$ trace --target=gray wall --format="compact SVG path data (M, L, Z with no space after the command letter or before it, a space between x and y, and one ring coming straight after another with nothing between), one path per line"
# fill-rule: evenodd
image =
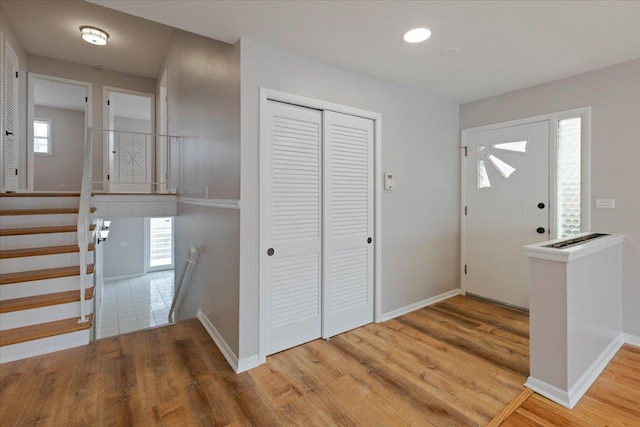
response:
M640 157L637 124L640 113L640 59L630 62L462 105L460 109L460 125L461 129L587 106L592 106L592 118L591 185L592 197L591 206L592 230L603 232L618 232L628 235L624 244L623 275L623 298L624 332L640 337L640 191L637 186L640 181L637 164ZM616 209L593 209L595 198L616 198Z
M111 220L110 231L108 239L104 242L103 257L104 279L123 276L138 275L144 275L144 218L119 218Z
M239 48L234 46L182 31L176 30L158 77L168 68L168 134L182 136L180 192L182 196L203 198L208 186L209 198L238 199L240 194L240 81ZM188 245L199 245L200 252L187 295L179 314L180 318L193 317L199 308L204 312L234 351L238 352L238 316L239 246L239 211L179 204L176 222L176 276L183 265Z
M425 92L376 80L246 40L241 40L242 140L240 302L240 358L258 354L258 340L259 248L259 168L258 163L259 143L259 88L263 87L382 113L382 170L395 172L395 190L382 194L382 312L386 313L459 287L459 164L458 105Z
M34 119L46 118L52 121L52 155L34 155L34 191L79 191L81 186L85 128L85 113L66 109L34 106Z
M23 189L27 189L27 176L26 172L27 156L27 97L27 72L29 63L29 59L27 54L14 31L13 28L5 18L0 9L0 32L2 32L4 39L0 48L3 53L5 41L8 41L12 48L19 58L19 84L18 127L18 142L19 146L18 159L19 179L18 184L18 188ZM0 92L4 95L4 76L0 76ZM4 117L4 106L3 104L0 117ZM4 132L3 123L2 125L0 131ZM4 136L0 136L0 140L4 141ZM0 179L4 180L4 174L2 174ZM0 166L1 172L4 166ZM0 148L3 149L2 144L0 144ZM4 99L3 97L2 102L4 105ZM4 181L1 186L4 187ZM2 69L5 69L3 64ZM4 62L4 55L2 59Z
M92 119L91 126L95 128L103 128L103 114L105 102L103 98L103 87L107 86L144 92L155 93L156 83L155 79L107 70L96 70L89 66L51 58L34 55L29 55L29 72L51 76L92 83ZM94 180L102 181L103 168L102 155L102 141L94 143L93 170Z

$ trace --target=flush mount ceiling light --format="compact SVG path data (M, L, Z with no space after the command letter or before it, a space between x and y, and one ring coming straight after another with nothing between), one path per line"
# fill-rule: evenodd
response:
M91 44L102 46L107 44L107 41L109 37L108 33L98 28L89 26L80 26L81 35L82 39Z
M404 40L409 43L417 43L422 42L428 39L431 35L431 31L426 28L415 28L408 31L404 34Z

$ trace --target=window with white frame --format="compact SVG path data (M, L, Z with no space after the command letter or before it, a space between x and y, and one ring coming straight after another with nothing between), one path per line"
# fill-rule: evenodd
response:
M582 140L581 129L581 117L570 118L558 120L557 139L557 225L558 237L562 238L571 236L581 232L581 158L581 144Z
M39 154L52 154L52 124L51 120L47 119L34 119L34 130L33 134L34 136L33 141L34 153Z

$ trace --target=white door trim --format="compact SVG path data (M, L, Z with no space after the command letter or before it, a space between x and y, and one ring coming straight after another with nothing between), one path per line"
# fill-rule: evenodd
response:
M35 80L45 80L85 87L87 100L85 111L85 137L83 140L83 147L86 140L88 128L92 127L92 83L84 81L63 78L36 73L28 72L27 90L28 94L27 124L27 187L28 191L34 191L34 170L35 166L34 159L33 134L33 128L32 124L35 117L35 113L34 98Z
M282 102L319 110L327 110L374 120L374 255L374 322L382 322L381 303L382 273L381 265L382 249L382 233L381 229L382 211L381 205L382 161L382 135L381 131L382 123L382 115L378 113L288 93L260 87L259 122L259 168L260 186L259 190L260 198L259 202L260 212L260 255L266 252L266 227L263 222L266 214L266 204L264 199L267 188L267 159L262 148L267 137L268 127L265 113L268 100ZM262 285L266 276L265 262L259 262L259 278L260 282L259 307L259 363L265 363L267 350L265 326L265 311L266 287Z
M466 236L467 228L465 210L467 196L466 181L467 177L466 172L467 165L465 153L467 146L467 139L470 134L543 121L550 121L549 168L549 186L550 212L549 225L553 238L557 233L555 220L556 216L556 199L557 173L556 163L557 141L557 124L559 120L578 116L582 117L581 142L581 231L586 232L591 230L591 133L591 106L540 115L474 127L461 130L461 196L460 225L461 229L460 254L460 286L462 294L466 294L466 278L465 267L467 263L466 244Z

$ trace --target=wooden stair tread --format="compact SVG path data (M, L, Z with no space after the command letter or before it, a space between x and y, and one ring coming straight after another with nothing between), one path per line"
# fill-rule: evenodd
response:
M42 234L59 233L74 232L77 230L77 226L73 225L68 226L60 226L40 227L22 228L8 229L4 229L0 230L0 237L3 236L30 235L33 234ZM96 227L95 223L89 226L89 231L94 231Z
M81 193L77 192L29 192L25 193L19 192L13 192L11 193L0 193L0 197L79 197Z
M38 270L19 272L0 274L0 285L18 283L41 280L75 276L80 276L80 266L71 266L69 267L62 267ZM94 264L88 264L86 273L91 275L94 271Z
M76 245L64 245L62 246L53 246L29 248L2 250L0 252L0 259L37 256L71 253L79 252L79 247ZM90 243L88 246L88 251L92 251L96 248L94 243Z
M79 208L41 208L39 209L14 209L0 210L0 216L6 216L29 215L39 215L62 214L79 214ZM96 207L91 207L89 212L93 213L96 211Z
M53 336L89 329L93 323L93 314L89 314L86 323L78 323L79 317L44 323L18 328L0 331L0 346L4 346Z
M44 294L8 300L0 301L0 313L5 313L43 307L80 301L80 290L72 290L63 292ZM85 300L89 300L93 298L94 288L89 288L85 290Z

